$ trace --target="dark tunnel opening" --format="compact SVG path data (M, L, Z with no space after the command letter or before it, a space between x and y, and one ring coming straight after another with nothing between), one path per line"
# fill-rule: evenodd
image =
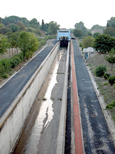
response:
M68 38L64 37L63 36L60 40L60 47L67 47L68 45Z

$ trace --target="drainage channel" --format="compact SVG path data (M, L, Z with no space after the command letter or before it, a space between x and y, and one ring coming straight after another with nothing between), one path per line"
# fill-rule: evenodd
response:
M68 82L67 97L67 105L66 120L66 125L65 140L65 154L71 154L71 60L70 56L71 52L69 52L69 61L68 76Z
M16 153L23 154L38 154L36 153L43 154L54 154L56 149L57 137L59 121L60 112L61 108L61 104L64 79L65 66L66 58L66 49L64 48L60 50L59 51L48 75L38 95L32 108L23 130L20 138L15 149L14 148L13 154L18 154Z

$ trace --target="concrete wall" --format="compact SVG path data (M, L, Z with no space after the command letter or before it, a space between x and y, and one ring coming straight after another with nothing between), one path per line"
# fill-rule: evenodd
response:
M18 95L12 104L1 119L1 121L3 124L1 128L0 129L0 154L7 154L11 151L15 144L19 136L24 125L26 119L32 106L37 95L48 73L55 56L56 56L57 53L59 48L59 43L57 43L55 47L52 50L38 69L31 78L23 89Z

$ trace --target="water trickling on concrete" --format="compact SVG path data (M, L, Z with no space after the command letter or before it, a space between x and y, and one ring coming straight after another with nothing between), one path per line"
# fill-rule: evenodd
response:
M42 103L40 110L40 111L37 117L34 125L32 129L31 134L27 142L26 147L26 152L24 153L29 154L33 153L36 154L37 154L37 149L38 151L37 146L38 146L41 135L42 132L47 128L51 121L52 121L53 117L54 114L52 104L53 106L53 99L51 98L51 94L54 87L57 82L56 76L57 78L57 72L59 65L60 60L62 56L62 52L60 52L58 56L58 61L56 63L55 67L53 71L51 81L50 79L49 85L47 89L44 97Z

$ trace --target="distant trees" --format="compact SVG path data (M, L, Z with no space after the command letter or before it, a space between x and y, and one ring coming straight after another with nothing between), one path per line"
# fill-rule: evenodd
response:
M40 28L40 25L36 18L33 18L29 23L29 27L38 28Z
M107 27L114 27L115 29L115 17L111 17L110 20L107 21Z
M83 31L82 32L83 36L87 36L86 35L88 32L87 28L85 27L83 22L82 21L80 22L75 24L75 29Z
M73 33L75 37L82 37L83 34L81 30L78 29L74 29Z
M21 18L17 16L10 16L8 17L4 17L6 18L2 19L2 23L6 26L7 26L11 23L16 24L19 22L21 22L25 25L23 26L28 26L29 22L27 19L28 18Z
M60 25L57 24L57 22L52 21L49 23L48 30L48 34L53 35L55 35L56 34L58 29L59 29Z
M99 29L98 30L100 29L104 30L106 28L102 26L101 26L97 24L92 26L91 31L95 29Z
M115 39L113 37L106 35L102 34L104 35L98 35L95 39L93 47L95 50L101 53L105 53L111 51L111 49L115 47Z
M111 17L110 20L107 21L106 29L104 30L104 34L114 37L115 37L115 17Z
M9 28L13 31L11 32L16 32L20 29L19 28L16 24L10 23L12 24L9 24L7 28Z
M115 37L115 28L113 27L108 27L104 30L104 34Z
M5 25L1 23L0 24L0 33L3 33L4 31Z
M95 38L99 35L101 34L98 32L97 32L93 34L94 39Z
M5 19L0 18L0 33L6 35L8 35L6 34L10 32L14 33L12 32L25 31L23 30L30 32L38 34L36 35L41 35L41 33L45 35L45 34L54 35L57 33L57 29L59 29L59 25L56 22L52 21L49 23L45 23L43 19L42 20L41 26L40 23L36 20L38 19L34 18L33 19L29 21L29 20L26 19L28 18L24 18L16 16L10 16L8 17L3 18ZM41 31L42 29L42 33Z
M16 24L19 28L21 30L25 30L25 27L22 22L17 22L17 24Z
M94 38L91 36L87 36L83 38L82 44L83 48L92 47L94 42Z
M42 18L42 21L41 30L45 30L44 20Z

